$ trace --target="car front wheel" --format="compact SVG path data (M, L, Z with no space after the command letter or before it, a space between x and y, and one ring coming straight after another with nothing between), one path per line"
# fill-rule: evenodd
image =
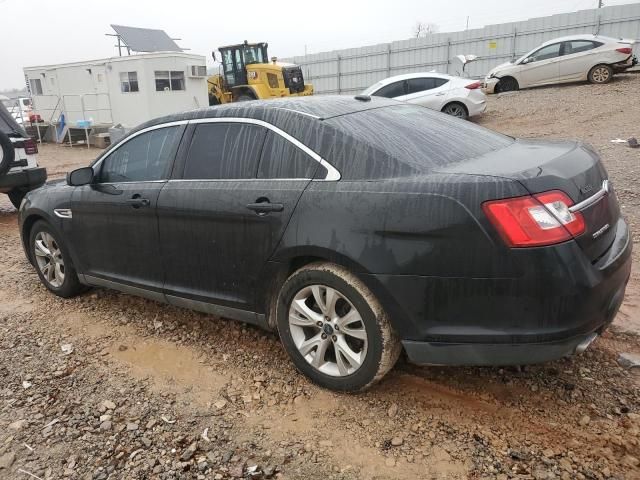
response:
M30 233L30 251L38 276L47 289L59 296L65 298L73 297L86 289L79 281L78 277L64 246L58 236L48 224L41 220L34 224Z
M284 283L279 296L276 311L279 334L285 348L297 368L320 386L337 391L359 391L367 388L379 380L395 365L401 350L399 339L393 330L388 317L379 303L365 285L345 268L331 263L313 263L294 272Z

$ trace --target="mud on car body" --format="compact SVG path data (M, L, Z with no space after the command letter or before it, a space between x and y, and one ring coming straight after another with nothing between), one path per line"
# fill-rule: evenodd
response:
M227 105L160 118L141 126L99 157L93 165L70 173L66 181L28 194L19 216L24 249L45 286L60 296L73 296L88 286L107 287L277 330L286 349L297 368L322 386L338 390L361 390L379 379L392 367L403 349L411 361L422 364L489 365L524 364L555 359L584 349L611 322L620 306L630 271L631 240L612 187L596 152L579 142L517 140L429 109L380 98L326 96Z

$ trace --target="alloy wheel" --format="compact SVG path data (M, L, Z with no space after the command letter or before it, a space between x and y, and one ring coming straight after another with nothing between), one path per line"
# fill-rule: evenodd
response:
M466 113L465 108L458 104L450 104L445 107L444 112L445 113L458 118L464 118L466 117Z
M303 288L296 293L290 305L288 318L291 335L296 347L305 360L317 370L327 375L338 377L343 377L352 374L360 368L366 358L368 341L365 325L359 312L347 298L334 288L324 285L315 284Z
M603 67L597 67L597 68L593 70L592 75L594 82L599 83L603 83L607 82L610 76L610 72L607 68L602 66Z
M34 242L34 252L37 265L44 278L51 287L59 288L63 285L65 276L65 269L64 262L61 250L54 237L45 231L41 231L36 236Z

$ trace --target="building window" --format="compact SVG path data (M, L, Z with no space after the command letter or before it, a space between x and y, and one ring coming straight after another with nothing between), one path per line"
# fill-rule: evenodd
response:
M121 72L120 75L121 88L121 92L125 93L132 92L138 92L139 90L137 75L137 72Z
M155 77L156 91L166 91L185 90L185 78L184 71L155 71Z
M34 95L42 95L43 93L42 87L42 83L40 79L30 79L30 83L31 93Z

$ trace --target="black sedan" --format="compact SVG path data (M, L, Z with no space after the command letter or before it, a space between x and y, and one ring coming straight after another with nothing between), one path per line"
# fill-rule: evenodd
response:
M517 140L437 112L381 98L315 97L218 106L157 119L142 125L104 153L91 165L71 172L65 182L51 183L27 195L20 211L20 227L25 250L44 285L55 294L68 298L91 286L110 288L276 330L297 368L322 386L343 391L362 390L384 376L404 350L410 361L422 364L501 365L543 362L582 351L612 321L622 301L631 266L631 237L605 169L595 151L580 142Z

